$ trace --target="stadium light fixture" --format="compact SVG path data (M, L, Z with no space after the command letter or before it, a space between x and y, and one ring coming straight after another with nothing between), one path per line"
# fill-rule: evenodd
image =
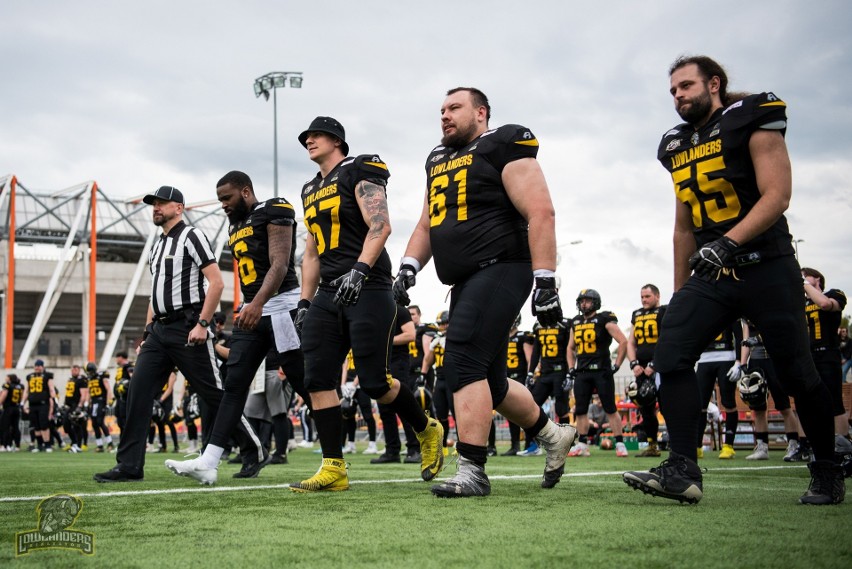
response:
M289 79L289 88L301 88L303 79L302 72L270 72L256 79L254 83L254 92L256 97L262 96L268 101L271 91L273 97L274 119L274 196L278 198L278 155L277 132L277 89L286 87Z

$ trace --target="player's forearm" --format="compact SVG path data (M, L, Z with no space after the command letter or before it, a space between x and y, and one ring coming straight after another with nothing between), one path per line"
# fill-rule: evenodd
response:
M674 291L679 290L690 276L691 272L689 265L689 258L695 251L695 240L691 231L688 232L675 230L673 241L674 247Z
M529 245L531 254L533 270L542 269L556 271L556 248L555 225L555 211L551 208L543 208L535 213L529 220Z

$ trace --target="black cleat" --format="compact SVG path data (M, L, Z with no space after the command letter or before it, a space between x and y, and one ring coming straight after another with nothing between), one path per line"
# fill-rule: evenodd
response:
M370 463L373 464L398 463L401 462L399 454L391 455L384 453L375 458L371 459Z
M702 473L697 464L684 456L671 452L670 457L658 466L647 471L640 471L624 472L623 477L624 482L635 489L651 495L693 504L698 503L703 496L702 485Z
M286 455L274 454L273 454L270 461L270 464L288 464L288 459Z
M518 446L513 446L505 452L500 455L503 456L515 456L518 454L519 450Z
M421 452L415 452L407 455L403 461L404 463L409 464L420 464L422 460Z
M808 491L799 499L800 503L810 505L831 505L843 502L845 495L845 487L844 474L841 466L829 461L815 461L808 464L811 475L811 480Z
M93 479L97 482L101 483L124 482L142 481L144 477L143 474L131 474L120 469L121 468L117 466L112 469L105 472L93 474Z
M265 453L262 461L253 461L244 463L241 470L233 475L234 478L256 478L261 470L272 461L272 454Z

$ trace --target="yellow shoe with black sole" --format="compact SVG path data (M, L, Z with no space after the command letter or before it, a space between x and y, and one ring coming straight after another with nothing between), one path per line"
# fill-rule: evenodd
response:
M305 480L290 485L291 491L301 493L327 491L344 491L349 489L349 484L346 464L342 459L328 458L323 458L321 468L311 477Z
M443 427L440 422L433 418L428 418L427 427L416 435L420 443L421 457L421 475L423 480L428 481L434 479L443 467L444 458L443 445Z

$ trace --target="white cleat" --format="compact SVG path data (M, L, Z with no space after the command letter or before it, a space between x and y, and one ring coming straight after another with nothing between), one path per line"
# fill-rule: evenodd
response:
M181 461L169 459L165 461L165 466L175 474L181 476L191 477L203 485L212 485L217 482L218 474L218 466L210 468L203 465L200 457L194 459Z

